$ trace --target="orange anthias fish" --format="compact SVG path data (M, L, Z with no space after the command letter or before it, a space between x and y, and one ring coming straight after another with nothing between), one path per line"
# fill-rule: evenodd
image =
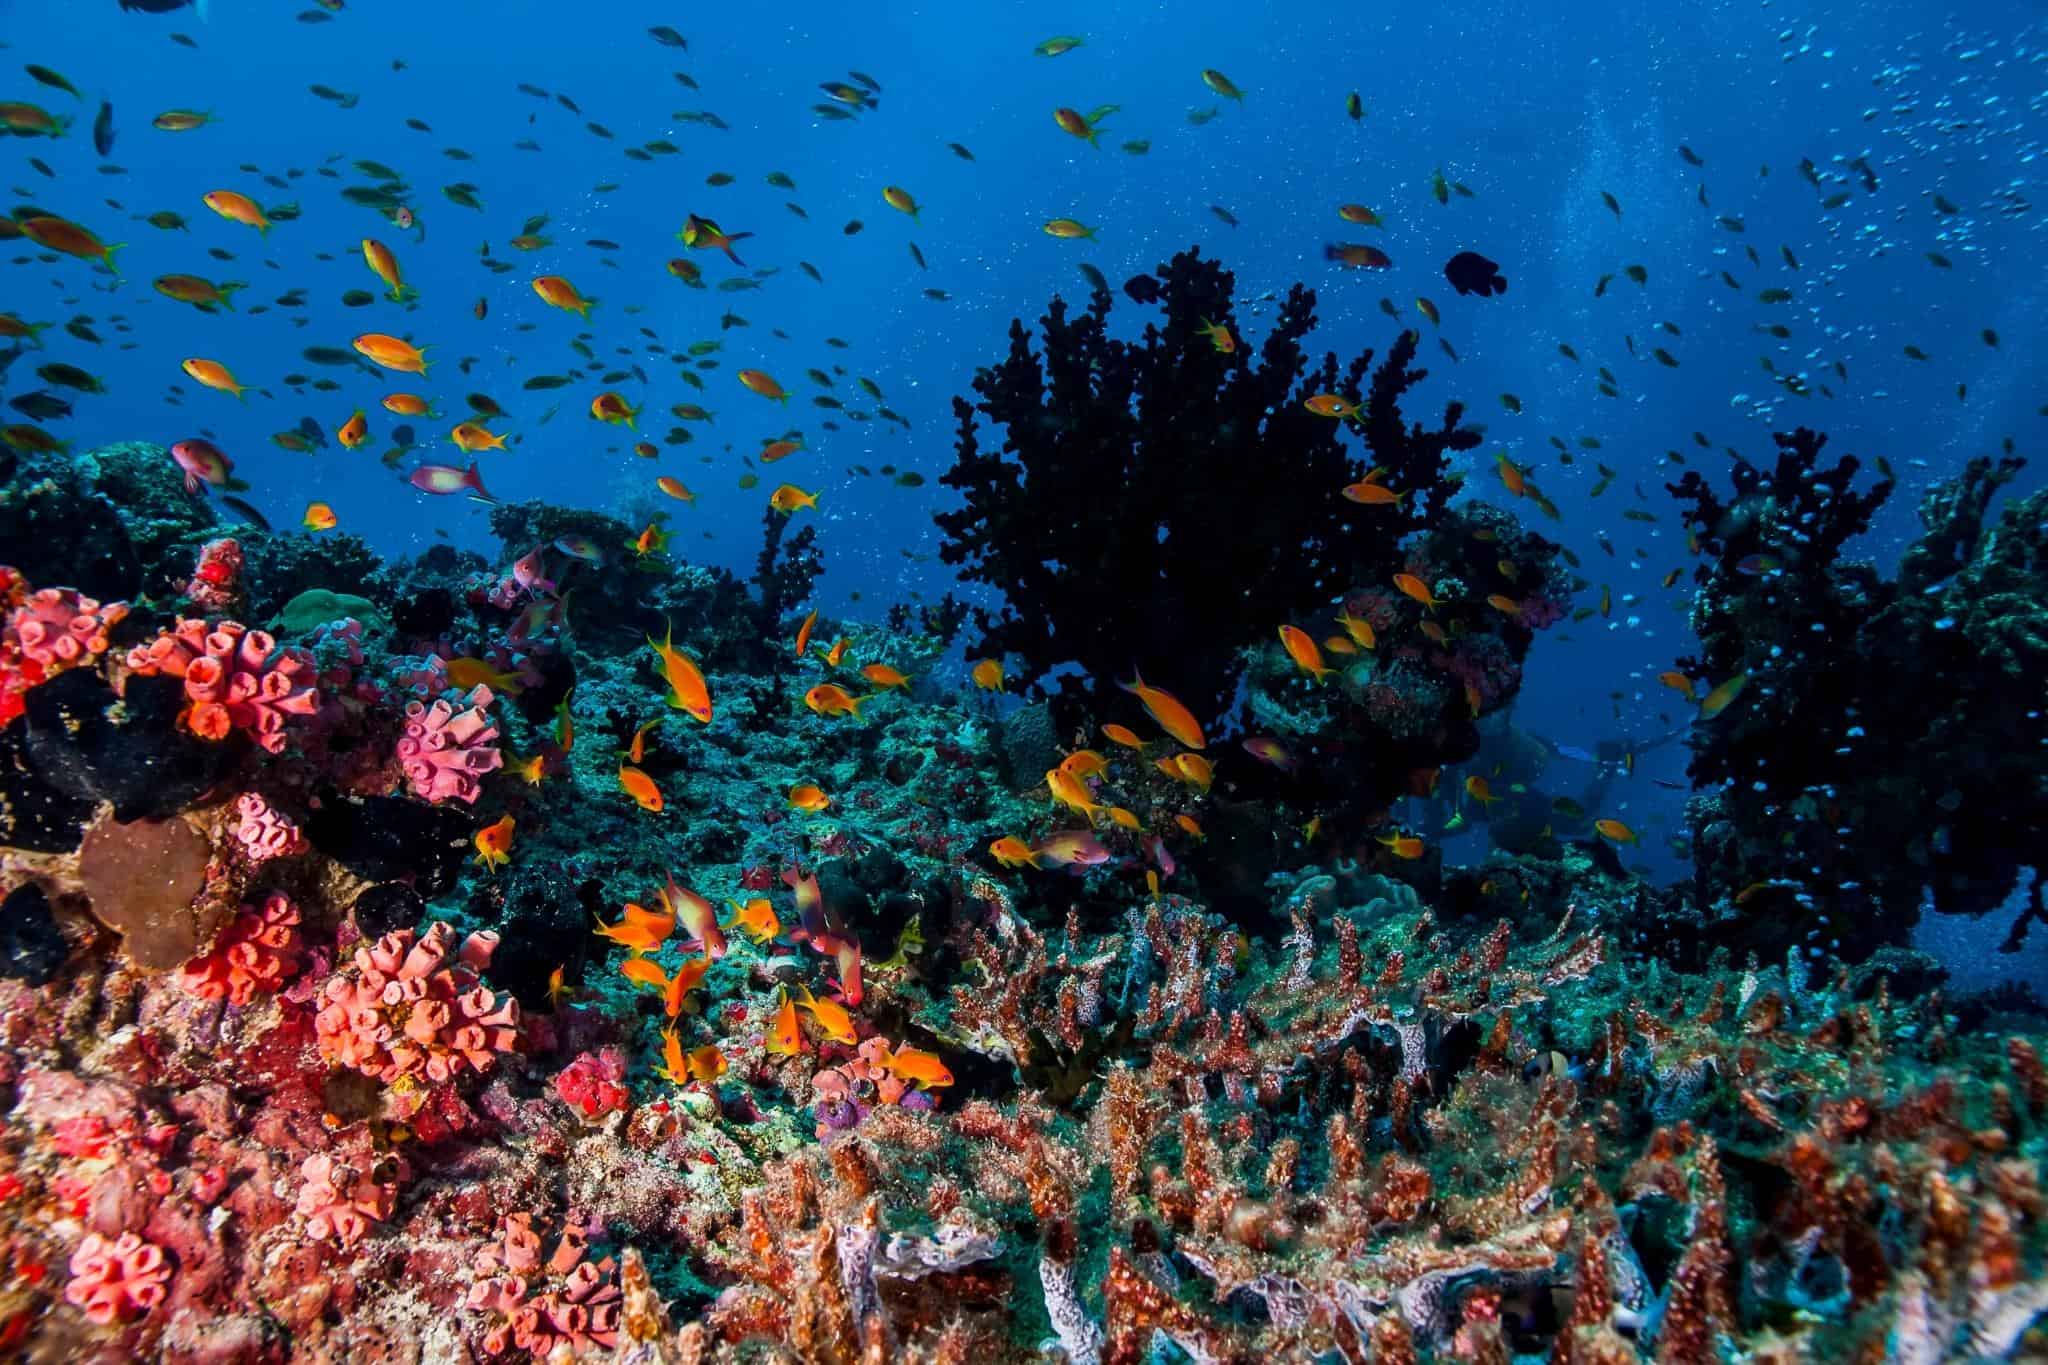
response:
M818 496L790 484L782 484L773 491L768 504L773 510L788 515L805 508L816 509L818 505Z
M665 801L655 782L643 771L629 765L621 765L618 771L618 779L621 789L635 800L642 809L652 812L659 812L664 809Z
M769 399L786 403L788 394L774 377L761 370L753 369L743 369L737 372L739 379L749 390Z
M1635 844L1639 842L1637 835L1626 823L1610 818L1604 818L1594 821L1594 829L1603 836L1617 843Z
M801 658L805 656L819 612L814 608L802 622L795 638L793 649L796 657Z
M840 667L846 651L850 642L846 637L840 637L835 642L825 653L823 657L828 666L834 668Z
M891 1075L921 1090L949 1086L955 1082L952 1074L939 1057L932 1053L905 1044L896 1048L884 1065Z
M727 1060L717 1044L708 1044L691 1051L687 1056L690 1078L702 1084L709 1084L715 1081L727 1071Z
M700 986L711 965L710 960L703 958L696 958L682 964L663 989L664 1014L672 1020L680 1013L689 994Z
M683 945L687 951L702 951L709 961L717 961L727 953L727 942L717 920L715 909L706 899L694 892L678 886L671 875L660 893L662 906L691 936Z
M623 906L621 920L608 925L599 920L594 931L597 935L639 954L655 952L670 937L675 926L674 911L655 912L629 901Z
M702 723L709 724L712 719L712 706L704 676L695 663L673 647L673 631L671 622L665 642L658 645L649 637L647 644L656 651L671 691L669 705L690 715Z
M971 678L979 688L989 691L1002 691L1005 683L1003 665L1000 659L986 658L977 661L971 668Z
M726 928L736 928L756 945L764 944L776 938L781 933L781 925L770 900L765 897L757 897L743 904L734 900L728 903L736 913Z
M789 935L792 941L808 943L816 952L834 958L839 974L842 998L849 1006L858 1006L863 999L862 956L857 938L838 923L825 904L815 876L801 874L793 867L783 873L783 879L793 892L800 921L798 928Z
M785 1055L796 1055L803 1051L803 1040L795 1003L786 991L780 994L780 1002L764 1041L767 1052Z
M589 410L592 418L610 424L624 424L630 429L636 429L636 419L640 409L632 407L619 393L605 390L593 398Z
M828 1040L850 1045L859 1040L848 1009L835 1001L817 998L805 987L800 984L795 987L797 1004L806 1011Z
M1178 755L1174 760L1175 767L1181 780L1205 792L1209 791L1213 783L1213 767L1207 759L1200 754L1190 752Z
M337 439L344 448L352 450L358 448L368 439L369 431L367 419L363 411L359 407L350 419L337 429L336 434Z
M908 688L910 678L889 665L877 663L865 666L860 670L862 677L879 687L886 688Z
M1400 505L1408 495L1406 491L1398 493L1382 484L1369 479L1348 485L1340 491L1347 500L1366 506L1381 506Z
M821 715L847 715L858 721L860 717L858 707L873 698L871 696L855 698L835 684L820 684L808 690L804 696L805 705L815 713Z
M661 1031L664 1042L663 1064L655 1069L656 1075L677 1085L685 1084L692 1076L675 1026L671 1024Z
M545 754L535 754L519 765L518 771L529 786L539 786L546 775L547 760Z
M813 784L798 784L791 788L788 795L788 804L793 808L812 813L823 811L831 805L831 799L822 789Z
M1344 628L1352 642L1362 648L1370 650L1376 648L1376 635L1370 622L1354 615L1347 610L1336 617L1337 623Z
M665 552L670 535L651 521L629 545L636 555L642 557L651 554L660 554Z
M1059 766L1062 770L1082 779L1103 774L1108 770L1107 759L1098 751L1082 749L1064 757Z
M1203 325L1197 330L1210 340L1216 352L1224 354L1233 354L1236 349L1236 342L1227 325L1212 322L1204 317Z
M1325 681L1335 670L1325 665L1319 648L1314 639L1305 632L1292 625L1284 625L1278 628L1279 637L1291 659L1304 671L1312 674L1319 683Z
M546 987L546 996L552 1009L559 1009L563 1001L574 995L574 989L564 983L564 966L559 965L550 971Z
M659 964L649 957L630 957L620 964L619 970L622 976L636 985L648 987L656 991L663 991L668 983L668 977Z
M1163 689L1147 685L1140 675L1134 675L1134 682L1118 684L1125 690L1137 695L1154 720L1171 736L1191 749L1200 750L1207 746L1202 727L1188 708L1170 693Z
M1396 834L1379 836L1377 841L1389 849L1396 857L1406 860L1417 860L1422 858L1426 851L1423 839L1411 835Z
M1093 825L1104 808L1095 801L1085 783L1079 778L1058 768L1052 768L1046 774L1045 779L1054 803L1087 816Z
M1661 684L1678 692L1689 702L1696 700L1695 688L1691 679L1681 671L1671 670L1658 673L1657 678Z
M508 814L496 822L478 831L474 837L474 845L477 850L475 861L491 871L509 862L509 850L511 846L515 824L513 817Z
M1145 742L1132 730L1120 724L1110 723L1102 727L1102 734L1113 743L1136 750L1142 750Z
M995 840L988 847L988 851L1004 868L1037 867L1037 855L1021 838L1006 835Z
M1428 610L1433 611L1441 604L1433 595L1429 585L1417 576L1407 573L1397 573L1393 578L1394 584L1401 593L1424 606Z
M1465 778L1464 787L1467 794L1484 805L1489 806L1503 799L1491 793L1489 779L1479 775L1472 775Z
M590 310L598 300L583 298L574 286L566 278L558 276L541 276L532 281L532 288L542 300L552 306L577 313L587 324Z
M486 661L470 656L463 656L447 661L446 674L451 686L466 691L480 685L512 695L518 695L523 689L517 674L495 669Z
M272 224L264 212L253 200L235 191L217 190L202 195L203 202L219 216L267 232Z
M400 338L382 333L365 333L354 338L352 344L356 351L380 366L396 371L426 375L430 363L423 356L423 348L418 348Z
M628 750L622 754L631 764L638 765L644 762L646 741L648 733L666 719L659 716L636 729Z
M394 302L403 303L416 292L403 284L399 266L394 253L385 245L373 239L363 238L361 243L365 262L388 286L388 298Z

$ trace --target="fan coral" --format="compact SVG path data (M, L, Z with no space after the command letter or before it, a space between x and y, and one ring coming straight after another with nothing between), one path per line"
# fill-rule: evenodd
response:
M264 862L274 858L305 852L307 845L297 823L275 809L260 793L250 792L239 797L236 804L237 820L234 836L237 844L252 863Z
M1219 713L1232 693L1242 644L1323 605L1344 585L1385 583L1398 566L1400 540L1432 523L1450 497L1446 455L1479 444L1454 402L1435 431L1402 422L1398 399L1428 372L1412 368L1417 334L1402 332L1366 388L1373 352L1311 365L1302 345L1316 323L1314 294L1298 285L1283 300L1257 356L1217 353L1199 331L1203 318L1234 327L1232 274L1190 250L1159 269L1164 317L1134 343L1110 337L1110 294L1100 290L1077 317L1056 297L1041 320L1041 354L1021 321L1011 324L1009 355L974 380L978 403L957 397L958 458L940 481L963 494L964 507L939 514L943 561L1003 593L1007 604L998 617L983 612L977 652L1021 660L1027 681L1072 662L1081 670L1059 686L1068 703L1092 695L1137 665L1205 717ZM1304 400L1328 392L1358 398L1369 462L1346 449L1338 423L1305 410ZM1398 504L1365 509L1339 496L1371 463L1406 498ZM983 452L977 440L977 414L1004 428L1001 452Z
M149 644L136 646L127 655L128 668L144 676L168 675L182 679L189 704L182 718L185 728L202 739L218 741L239 729L270 753L284 752L290 718L315 716L320 706L312 660L298 649L279 649L273 636L226 619L212 626L198 618L184 618Z
M306 1234L316 1241L334 1240L344 1248L351 1247L367 1235L373 1224L388 1221L395 1205L398 1187L410 1173L404 1159L393 1156L349 1162L325 1152L308 1157L301 1167L302 1185L293 1211L307 1219Z
M476 973L487 965L496 939L489 934L472 934L456 953L453 927L437 920L422 937L411 930L396 931L355 951L351 967L340 970L325 983L315 1024L322 1057L389 1084L405 1079L435 1083L450 1081L466 1071L490 1071L499 1054L516 1051L521 1039L521 1014L516 999L500 997L480 983Z
M407 702L404 736L398 742L397 755L413 794L433 804L451 798L473 804L480 792L480 777L502 767L502 753L492 744L500 733L485 714L494 696L489 688L480 684L467 695L468 706L459 711L446 700L436 700L430 705L417 701Z
M110 1241L95 1233L88 1233L70 1257L69 1268L72 1278L65 1290L65 1300L83 1309L90 1320L103 1324L128 1321L146 1314L165 1299L172 1270L162 1249L129 1231Z
M245 903L208 953L185 964L179 975L180 984L200 998L226 1000L237 1007L249 1004L256 995L274 993L301 968L300 911L282 891L271 891L259 906Z

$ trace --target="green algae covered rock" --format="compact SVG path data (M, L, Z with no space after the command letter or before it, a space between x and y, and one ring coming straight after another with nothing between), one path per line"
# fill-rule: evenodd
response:
M319 588L302 591L283 606L272 623L274 632L289 636L307 633L326 623L352 617L368 626L384 624L383 613L366 598Z

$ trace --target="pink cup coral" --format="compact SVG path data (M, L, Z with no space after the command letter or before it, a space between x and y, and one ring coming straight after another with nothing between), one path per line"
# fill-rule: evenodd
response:
M183 718L187 728L202 739L223 740L234 730L244 731L270 753L282 753L287 743L287 725L292 718L316 716L320 706L312 661L299 650L279 649L272 635L225 620L210 628L204 620L188 617L147 645L132 648L126 658L129 668L146 676L165 674L183 679L190 705Z
M413 794L433 804L451 798L472 804L480 793L480 777L503 766L501 753L492 743L499 735L485 711L494 697L489 688L479 685L468 694L469 706L459 711L443 699L428 705L418 701L407 703L405 731L398 743L397 755Z
M72 1278L64 1293L67 1301L83 1309L89 1319L100 1324L130 1321L145 1314L165 1299L172 1269L162 1249L131 1232L125 1232L111 1242L97 1234L88 1234L70 1257L69 1268Z
M399 930L355 951L351 965L336 972L324 986L315 1025L323 1058L389 1084L404 1079L434 1083L450 1081L466 1071L487 1072L500 1054L516 1051L522 1034L518 1001L483 987L475 973L487 964L496 937L477 933L463 943L458 956L451 926L435 921L421 938L411 930Z
M301 969L299 910L283 892L273 891L258 905L244 904L231 924L223 931L209 952L186 963L178 975L182 987L205 999L226 999L235 1006L248 1005L257 994L272 994Z
M373 1224L388 1221L395 1205L398 1187L410 1172L402 1158L393 1157L367 1162L347 1163L326 1152L309 1156L300 1169L304 1181L296 1200L295 1213L307 1219L307 1235L317 1241L334 1240L346 1249L367 1235Z

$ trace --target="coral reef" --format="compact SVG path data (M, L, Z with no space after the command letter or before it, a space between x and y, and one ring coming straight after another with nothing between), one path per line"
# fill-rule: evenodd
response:
M1928 531L1892 582L1840 558L1878 503L1802 434L1726 503L1703 479L1680 485L1704 554L1694 677L1750 681L1694 728L1698 864L1691 883L1649 886L1581 818L1458 865L1403 824L1461 759L1534 783L1540 765L1507 721L1533 638L1572 611L1566 556L1502 508L1444 501L1465 427L1401 424L1414 344L1313 369L1299 351L1313 308L1296 292L1258 363L1189 343L1193 318L1229 319L1229 277L1191 256L1166 268L1167 327L1113 343L1103 294L1078 320L1053 306L1042 360L1025 339L979 391L1029 474L966 462L957 546L983 534L995 582L1056 505L1098 455L1232 497L1230 464L1267 457L1319 482L1364 474L1303 395L1371 386L1359 420L1402 505L1292 506L1284 546L1161 549L1134 476L1065 508L1093 543L1019 600L1056 612L993 644L1028 673L1095 651L1095 687L1156 650L1206 720L1241 693L1243 732L1175 743L1107 730L1091 749L1058 712L1141 723L1146 702L1084 686L1019 706L946 681L959 601L826 624L799 655L787 628L815 586L818 540L771 519L756 588L679 563L629 566L621 522L524 503L493 509L509 564L445 549L363 571L361 613L252 530L217 608L195 617L188 589L213 528L133 527L176 571L127 606L30 569L6 579L19 707L0 744L0 1354L246 1365L291 1361L1217 1361L1476 1362L1955 1361L2038 1357L2048 1303L2048 1023L2026 995L1948 999L1939 963L1895 946L1924 883L1944 911L2002 892L2038 791L2017 776L2040 745L2042 498L1991 508L2006 467L1982 464L1928 500ZM1074 630L1089 564L1124 572L1155 552L1184 565L1200 608L1173 624L1095 592L1108 631ZM668 623L714 705L703 719L669 705L683 668L650 665ZM1230 511L1175 493L1168 540L1221 533ZM636 596L586 627L570 582ZM1293 543L1384 512L1391 539ZM1804 640L1818 621L1861 671L1845 679ZM1245 534L1278 535L1278 506L1247 500Z
M1803 429L1777 436L1778 458L1768 473L1738 459L1726 500L1696 471L1673 487L1704 556L1692 620L1702 647L1679 668L1712 684L1741 680L1740 695L1693 728L1691 774L1721 790L1694 808L1700 899L1709 903L1740 897L1751 913L1733 916L1737 943L1774 956L1815 927L1854 957L1904 938L1921 909L1979 915L2005 904L2038 854L2038 834L2048 814L2033 758L2048 739L2038 685L2048 658L2048 502L2041 494L2009 503L1995 525L1985 525L1990 498L2019 468L2018 460L1980 458L1928 493L1921 506L1922 536L1905 551L1895 580L1841 556L1893 489L1889 472L1866 492L1854 491L1855 458L1822 464L1825 437Z

